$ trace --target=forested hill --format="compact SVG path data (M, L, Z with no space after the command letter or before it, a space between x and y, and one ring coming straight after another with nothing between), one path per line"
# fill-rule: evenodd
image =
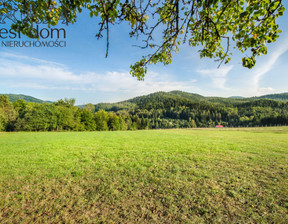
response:
M158 92L124 101L117 103L103 103L95 105L95 111L104 110L108 112L113 112L120 115L130 115L137 116L148 120L152 128L199 127L212 127L218 124L226 126L247 126L284 125L288 124L288 102L268 99L259 99L255 97L251 98L243 98L239 97L235 98L206 97L196 94L178 91L172 91L170 92Z
M0 94L0 96L3 95L9 96L8 97L9 99L12 103L20 99L21 99L27 102L42 103L53 103L50 101L45 101L38 99L34 97L21 94Z
M258 97L255 98L257 99L270 99L277 100L288 101L288 93L284 93L280 94L274 94L266 95Z
M219 97L205 97L198 94L191 93L179 91L171 91L170 93L174 95L180 96L185 98L190 99L197 102L204 101L213 103L231 104L235 104L239 103L248 102L255 100L264 99L276 100L283 101L288 101L288 93L273 94L260 96L258 97L253 97L247 98L240 96L232 96L227 98Z
M227 98L221 97L205 97L198 94L191 93L180 91L172 91L170 92L158 92L143 96L138 97L128 100L116 103L100 103L95 105L95 111L98 111L102 109L108 111L115 111L125 110L146 109L151 110L149 109L167 108L168 105L173 107L189 105L195 103L203 105L204 107L208 105L231 107L255 101L262 99L284 101L288 101L288 93L279 94L271 95L266 95L258 97L245 98L240 96Z
M195 94L178 91L170 92L159 92L117 103L103 103L95 105L90 104L80 107L75 105L75 99L65 99L50 103L46 103L42 101L34 102L27 102L27 98L19 99L15 101L11 100L8 96L0 95L0 131L57 131L61 130L74 131L105 131L150 129L165 128L180 128L213 127L220 124L225 127L254 126L265 126L288 125L288 101L282 100L278 100L250 98L235 98L205 97ZM36 98L28 98L29 101L35 101Z

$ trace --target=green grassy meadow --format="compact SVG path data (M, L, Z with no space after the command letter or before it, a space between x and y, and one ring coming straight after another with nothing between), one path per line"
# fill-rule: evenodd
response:
M197 223L288 223L288 127L283 127L273 128L223 129L152 130L147 131L107 132L78 132L0 133L0 223Z

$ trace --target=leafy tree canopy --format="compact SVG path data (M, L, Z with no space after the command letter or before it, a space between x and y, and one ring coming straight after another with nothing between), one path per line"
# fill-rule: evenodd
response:
M179 45L186 42L191 46L200 46L200 57L206 57L213 58L219 62L219 66L223 63L228 63L232 57L231 48L233 47L248 56L242 58L243 67L251 68L256 64L256 56L267 53L266 43L275 42L281 32L277 23L277 18L283 15L285 10L282 0L180 0L67 0L54 1L50 0L7 0L0 2L3 6L0 15L7 13L16 5L24 17L24 19L13 24L12 29L19 30L30 37L35 37L36 33L32 26L37 22L44 21L53 26L57 24L63 18L69 22L76 23L77 16L84 9L88 10L91 17L98 17L100 21L96 36L101 39L104 35L107 39L107 57L109 46L109 28L113 25L128 21L131 28L130 36L138 38L139 42L144 44L141 48L151 48L151 54L147 55L131 66L131 74L140 80L144 79L148 65L160 62L166 65L172 62L172 53L179 51ZM161 33L161 38L156 38L155 33Z

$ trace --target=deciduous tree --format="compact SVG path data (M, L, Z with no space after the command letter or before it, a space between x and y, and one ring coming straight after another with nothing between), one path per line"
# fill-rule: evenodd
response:
M145 43L140 48L150 48L150 53L131 66L131 74L140 80L144 79L148 64L162 63L166 65L172 62L172 53L178 51L180 44L187 42L189 46L199 46L200 57L214 58L220 64L229 62L231 58L231 48L234 47L246 55L241 59L244 67L252 68L256 62L256 57L268 53L266 44L276 41L281 31L277 22L277 18L283 15L285 10L282 0L180 0L98 0L61 0L57 1L47 0L8 0L1 3L3 7L0 12L3 16L15 7L24 15L21 21L14 22L12 28L21 32L31 37L35 37L36 32L34 24L40 21L44 21L49 25L55 26L62 19L72 23L76 22L78 14L84 10L89 13L91 17L96 17L100 20L97 33L97 38L107 37L107 48L106 57L108 56L109 42L109 33L111 26L124 22L128 22L131 29L130 36L138 38L140 44ZM158 33L163 35L159 38L155 38Z

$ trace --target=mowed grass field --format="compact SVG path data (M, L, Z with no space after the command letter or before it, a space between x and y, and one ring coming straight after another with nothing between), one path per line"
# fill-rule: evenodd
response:
M288 127L278 127L276 128L220 129L157 130L126 132L105 132L29 133L0 133L0 223L288 223Z

